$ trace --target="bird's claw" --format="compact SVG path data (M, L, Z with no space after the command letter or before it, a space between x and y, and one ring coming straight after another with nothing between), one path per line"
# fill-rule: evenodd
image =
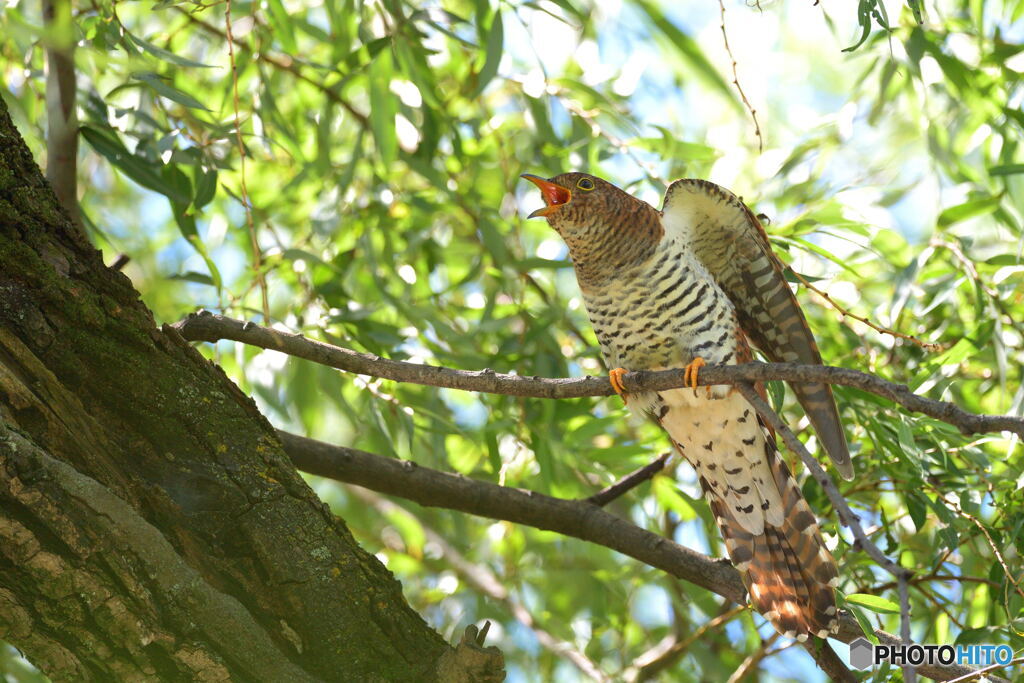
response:
M616 368L609 371L609 380L613 389L622 399L624 403L628 403L628 395L622 382L622 378L628 371L623 368Z
M698 356L693 359L690 363L685 366L684 373L684 384L696 391L698 384L698 376L699 368L704 367L706 364L703 358Z

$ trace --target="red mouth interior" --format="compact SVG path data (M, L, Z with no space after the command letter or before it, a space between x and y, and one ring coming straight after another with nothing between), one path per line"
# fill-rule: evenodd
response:
M572 194L566 189L552 183L546 183L540 187L545 203L549 206L555 206L564 204L569 202Z

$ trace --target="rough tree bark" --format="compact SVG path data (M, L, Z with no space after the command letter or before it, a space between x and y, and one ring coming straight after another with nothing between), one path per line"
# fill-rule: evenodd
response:
M159 329L126 277L105 267L98 252L69 223L0 101L0 636L20 648L44 672L56 680L166 679L197 680L435 680L439 660L452 650L404 601L399 584L373 556L360 549L342 521L333 516L293 469L271 425L225 375L168 328Z

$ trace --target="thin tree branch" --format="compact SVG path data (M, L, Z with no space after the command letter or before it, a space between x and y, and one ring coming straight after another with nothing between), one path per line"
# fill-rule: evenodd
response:
M662 454L651 463L632 472L613 484L592 495L585 499L589 503L602 507L623 495L640 484L652 478L657 473L663 469L667 460L671 455L671 451Z
M736 617L745 610L745 606L738 605L731 608L709 620L683 638L671 643L666 647L652 650L638 658L630 667L623 672L622 678L630 683L651 680L667 668L671 667L679 657L693 644L703 638L706 633L719 627Z
M826 302L843 316L851 318L864 324L881 334L887 334L895 338L903 339L911 342L923 349L930 352L938 352L943 350L943 346L937 343L926 342L918 338L875 323L867 318L853 313L838 303L828 294L814 285L792 267L788 267L788 271L807 288L822 297Z
M909 597L908 580L911 574L908 570L901 570L897 576L900 611L900 637L905 642L911 642L910 604ZM916 683L916 674L912 666L908 664L904 664L902 668L904 683Z
M76 74L74 64L75 39L70 0L42 0L42 14L47 33L46 52L47 146L46 177L58 199L77 228L82 231L82 223L77 196L77 168L78 134Z
M212 342L228 339L306 359L345 371L398 381L463 390L538 398L573 398L610 395L614 392L606 377L562 378L541 378L497 373L489 369L475 372L396 361L337 347L296 334L268 328L204 311L200 311L173 325L186 340ZM981 415L968 412L954 404L917 395L907 387L872 375L845 368L784 363L749 363L740 365L709 365L702 368L697 379L700 386L776 380L835 384L852 387L886 398L913 412L918 412L955 426L965 435L1008 431L1024 438L1024 418L1007 415ZM623 377L624 388L629 392L665 390L684 386L682 369L675 370L630 372Z
M727 560L716 560L639 527L584 500L567 500L550 497L533 491L500 486L422 467L412 462L378 456L354 449L335 446L278 430L286 452L298 469L312 474L359 485L372 490L410 500L425 506L449 509L553 531L608 547L667 573L716 593L739 605L746 605L746 591L736 569ZM916 670L921 674L939 681L974 673L972 668L961 666L923 665ZM840 631L833 637L848 643L864 634L851 614L840 612ZM877 629L874 633L882 644L896 645L902 641L896 636Z
M1024 663L1024 657L1018 657L1005 664L993 664L956 678L949 681L949 683L965 683L972 680L997 680L987 673L991 671L1007 668L1016 664Z
M762 644L756 651L746 658L727 680L726 683L739 683L745 677L753 672L760 662L770 655L769 650L781 636L777 633L774 633L766 640ZM780 650L774 650L771 652L777 652Z
M931 573L926 575L916 576L909 580L909 585L916 585L922 583L937 581L941 582L946 581L968 583L982 583L994 587L1001 585L997 582L986 578L954 575L950 574ZM866 592L874 594L897 587L897 581L892 581L886 583L873 586L865 586L857 589L857 592Z
M239 155L239 171L241 198L252 249L252 269L261 294L261 310L265 323L269 324L271 320L270 316L268 292L265 275L263 271L262 252L253 218L253 206L248 192L246 180L246 148L243 141L239 111L240 107L238 84L238 71L234 52L235 43L232 32L232 0L226 0L225 13L225 31L231 71L235 138Z
M726 28L726 21L725 16L726 12L723 0L719 0L720 12L720 26L723 38L723 44L732 65L733 82L740 96L743 103L752 117L755 128L755 133L758 141L759 153L763 152L763 136L758 121L756 111L751 104L746 95L739 81L737 62L729 43Z

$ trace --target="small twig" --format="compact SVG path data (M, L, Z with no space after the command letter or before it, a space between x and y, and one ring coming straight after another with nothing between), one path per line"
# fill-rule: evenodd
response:
M999 585L999 583L986 578L933 573L926 575L916 576L908 580L909 585L916 586L919 584L936 581L947 581L967 583L980 583L995 587ZM860 593L869 592L875 594L898 587L898 583L895 581L885 583L873 586L861 586L855 591Z
M984 536L989 547L993 552L1008 582L1021 597L1024 597L1024 589L1021 588L1020 579L1014 577L1007 564L1001 552L986 528L983 523L974 516L966 512L957 501L954 506L958 514L972 522L981 532Z
M652 478L657 473L663 469L667 460L671 455L670 451L662 454L652 462L632 472L613 484L585 499L588 502L601 507L623 495L640 484Z
M738 683L749 674L753 672L760 662L764 660L769 654L769 650L780 637L780 633L775 632L767 640L763 641L760 647L755 652L748 656L730 676L725 683Z
M662 651L653 653L645 659L642 654L630 668L626 669L622 675L623 680L632 681L646 681L672 664L679 655L686 651L692 644L702 639L706 633L723 625L745 611L746 605L736 605L706 622L685 637L673 643Z
M918 338L877 324L866 318L853 313L834 300L825 292L815 286L794 269L790 267L789 272L806 287L823 298L831 306L841 314L846 317L852 318L866 325L880 334L886 334L909 341L927 351L938 352L943 350L943 345L936 343L923 341Z
M732 65L733 83L741 97L743 103L752 117L755 128L755 133L758 140L758 145L759 153L763 152L763 138L755 110L749 101L739 81L737 66L737 62L730 47L726 29L724 0L719 0L721 22L720 26L723 38L724 46Z
M1000 669L1005 669L1016 664L1024 663L1024 657L1016 657L1006 664L993 664L972 672L952 679L948 679L946 683L962 683L973 680L983 680L988 672ZM988 676L986 680L992 680L992 677Z
M908 584L909 571L901 571L897 577L899 598L900 602L900 633L901 637L906 644L912 642L911 638L910 607ZM916 683L916 674L913 668L909 663L905 663L902 667L903 679L905 683Z
M542 378L496 373L492 370L468 371L396 361L354 351L308 339L300 335L269 328L200 310L172 326L187 340L215 342L221 339L228 339L288 354L349 372L422 385L517 396L555 399L613 395L614 391L606 377L562 378ZM884 380L876 376L844 368L783 363L747 363L740 365L708 365L701 369L698 379L699 386L780 380L795 382L826 383L854 387L888 399L911 411L918 412L955 426L964 434L1012 432L1024 439L1024 417L973 414L952 403L934 400L915 394L905 386ZM665 390L684 386L684 370L631 372L623 376L624 387L629 392Z
M928 590L919 584L914 587L921 594L940 611L944 613L947 618L958 628L962 631L967 628L952 612L949 607L949 600L941 600L933 593Z
M240 109L238 89L238 75L234 49L235 43L233 37L231 15L232 9L231 0L226 0L225 15L225 32L231 70L235 135L239 154L240 186L242 202L246 218L253 256L252 268L260 288L262 309L265 324L271 324L268 294L262 260L262 255L252 214L252 208L246 182L245 147L243 142L239 114Z

